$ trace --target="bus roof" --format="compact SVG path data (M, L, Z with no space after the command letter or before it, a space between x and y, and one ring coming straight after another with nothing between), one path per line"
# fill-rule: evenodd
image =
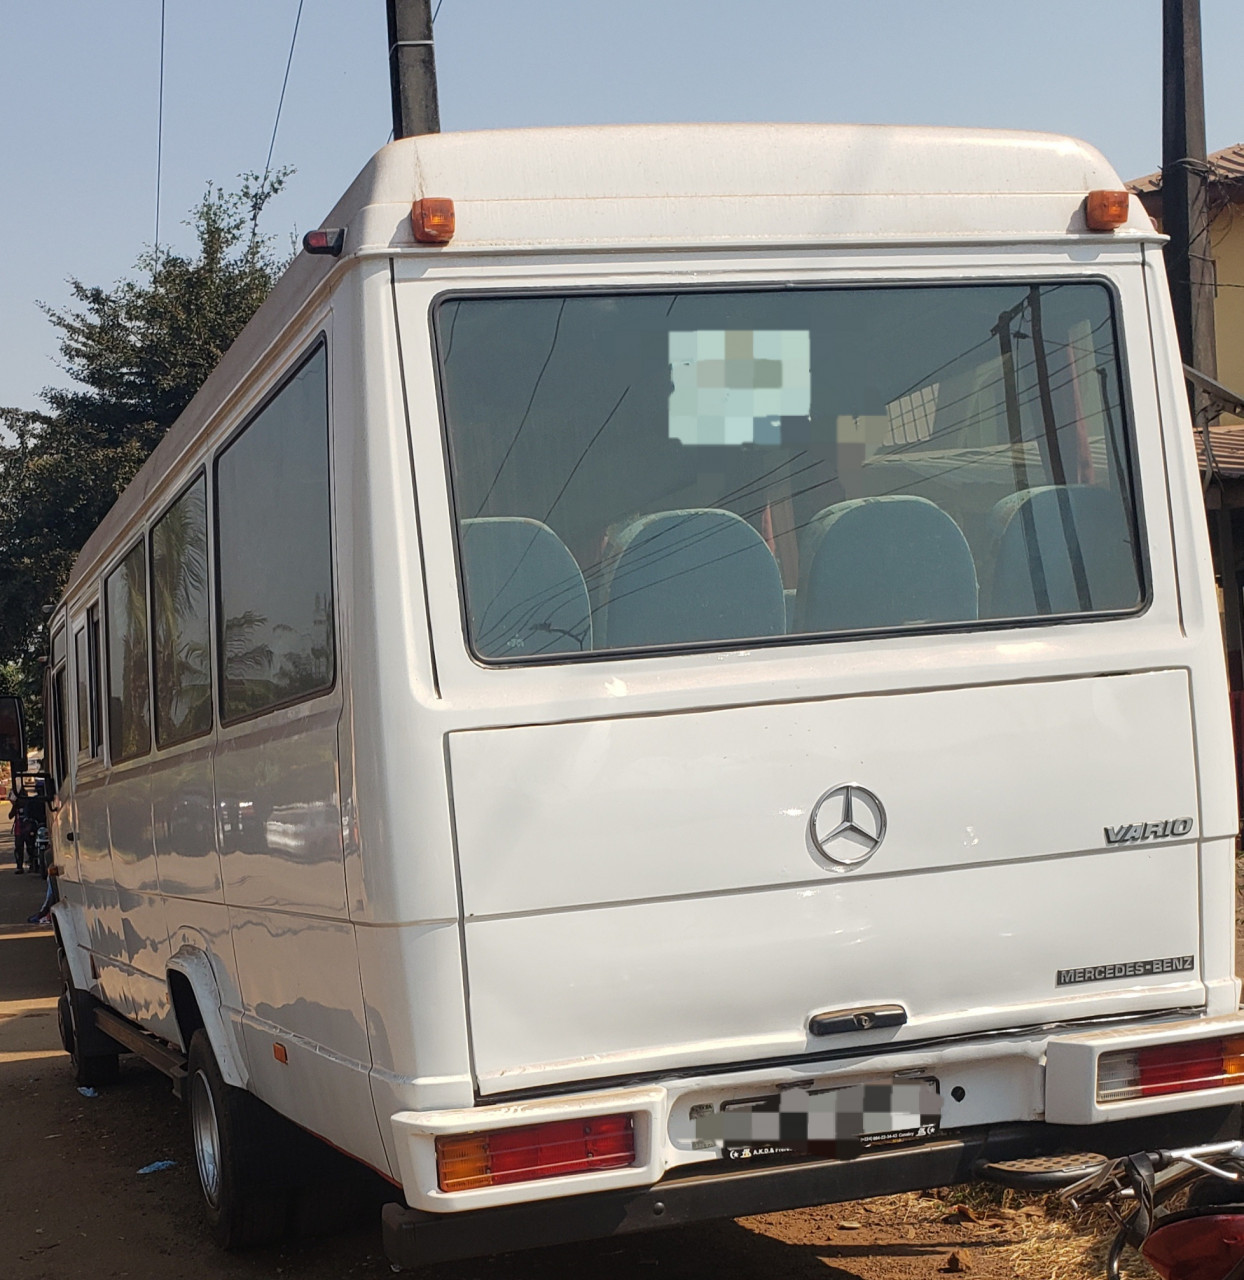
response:
M1100 152L1082 142L1053 134L953 128L831 124L689 124L553 128L423 135L390 143L371 159L321 225L346 229L342 258L300 254L80 552L72 570L67 590L87 575L247 376L343 258L574 252L902 245L995 244L1105 238L1088 232L1081 207L1088 190L1124 188ZM455 203L456 235L445 247L415 243L410 219L412 199L449 198ZM1159 239L1138 198L1132 197L1129 221L1108 238L1117 242Z
M1087 232L1079 206L1092 189L1123 189L1123 183L1097 150L1080 141L1051 134L933 127L801 124L697 124L558 128L429 135L394 142L379 152L357 178L324 225L347 228L346 252L416 248L408 219L412 198L451 198L458 218L454 240L438 253L754 245L1046 239ZM1137 201L1122 235L1154 236L1153 225Z

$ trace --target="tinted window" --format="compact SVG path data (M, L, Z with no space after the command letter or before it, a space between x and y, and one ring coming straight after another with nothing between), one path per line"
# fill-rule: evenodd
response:
M227 723L328 689L335 678L329 504L326 353L321 345L238 437L221 453L216 464L216 504L219 557L219 619L222 675L221 716Z
M62 663L51 676L50 689L50 709L49 730L52 740L49 769L52 775L54 791L64 784L68 771L68 760L66 730L66 708L65 697L66 667Z
M108 730L111 759L116 763L148 752L151 742L148 685L146 570L145 546L140 542L108 577L105 584L108 706Z
M600 651L1033 619L1130 610L1143 598L1111 293L1100 284L1070 283L447 299L437 310L437 328L468 637L477 656L495 662Z
M78 752L83 753L90 751L91 741L90 726L91 722L90 707L88 648L85 627L75 633L76 704L77 712Z
M74 636L75 658L75 672L77 687L78 750L93 757L99 756L102 746L102 721L100 705L100 630L98 605L91 605L87 611L85 626L77 631Z
M101 755L103 740L103 730L101 704L101 631L98 605L92 605L87 612L87 637L90 727L90 752L93 758Z
M171 745L206 733L212 728L207 552L206 478L201 475L154 526L151 537L153 634L156 735L159 746Z

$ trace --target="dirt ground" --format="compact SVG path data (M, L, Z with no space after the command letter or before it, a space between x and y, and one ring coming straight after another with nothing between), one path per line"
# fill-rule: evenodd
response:
M390 1280L376 1219L372 1218L344 1234L236 1256L218 1253L202 1227L186 1118L163 1076L139 1061L124 1058L121 1081L88 1099L77 1092L57 1036L54 1011L58 984L51 930L19 923L38 906L43 886L38 877L13 875L9 841L0 841L0 1275L7 1280L150 1280L250 1280L279 1276L326 1280ZM960 1189L938 1195L911 1195L776 1214L434 1267L423 1273L431 1280L530 1280L563 1274L615 1280L662 1274L687 1280L801 1280L912 1280L968 1271L983 1279L1073 1280L1102 1273L1085 1255L1094 1233L1046 1211L1039 1200ZM158 1160L174 1160L173 1169L144 1175L138 1170ZM1244 931L1237 931L1237 953L1244 961Z

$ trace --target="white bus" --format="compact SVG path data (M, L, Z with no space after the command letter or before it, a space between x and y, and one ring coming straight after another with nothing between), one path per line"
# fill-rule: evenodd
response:
M82 1081L107 1081L124 1050L158 1063L185 1096L209 1220L227 1247L272 1238L297 1206L306 1130L391 1180L403 1200L384 1209L385 1249L399 1265L952 1183L980 1172L1022 1179L1033 1158L1240 1134L1244 1039L1232 953L1236 796L1218 605L1159 235L1098 152L1057 136L919 128L748 125L596 128L440 135L393 142L369 163L81 552L51 622L49 693L65 1039Z

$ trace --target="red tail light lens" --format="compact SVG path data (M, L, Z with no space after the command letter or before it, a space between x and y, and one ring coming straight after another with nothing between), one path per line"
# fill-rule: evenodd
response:
M1154 1046L1102 1055L1098 1063L1097 1097L1099 1102L1111 1102L1228 1086L1244 1083L1244 1037L1232 1037Z
M436 1142L438 1185L442 1191L456 1191L628 1166L635 1163L634 1117L628 1114L562 1121L461 1135L438 1136Z
M1223 1042L1216 1039L1195 1044L1155 1046L1141 1050L1139 1054L1139 1069L1141 1096L1156 1096L1218 1086L1223 1082Z

